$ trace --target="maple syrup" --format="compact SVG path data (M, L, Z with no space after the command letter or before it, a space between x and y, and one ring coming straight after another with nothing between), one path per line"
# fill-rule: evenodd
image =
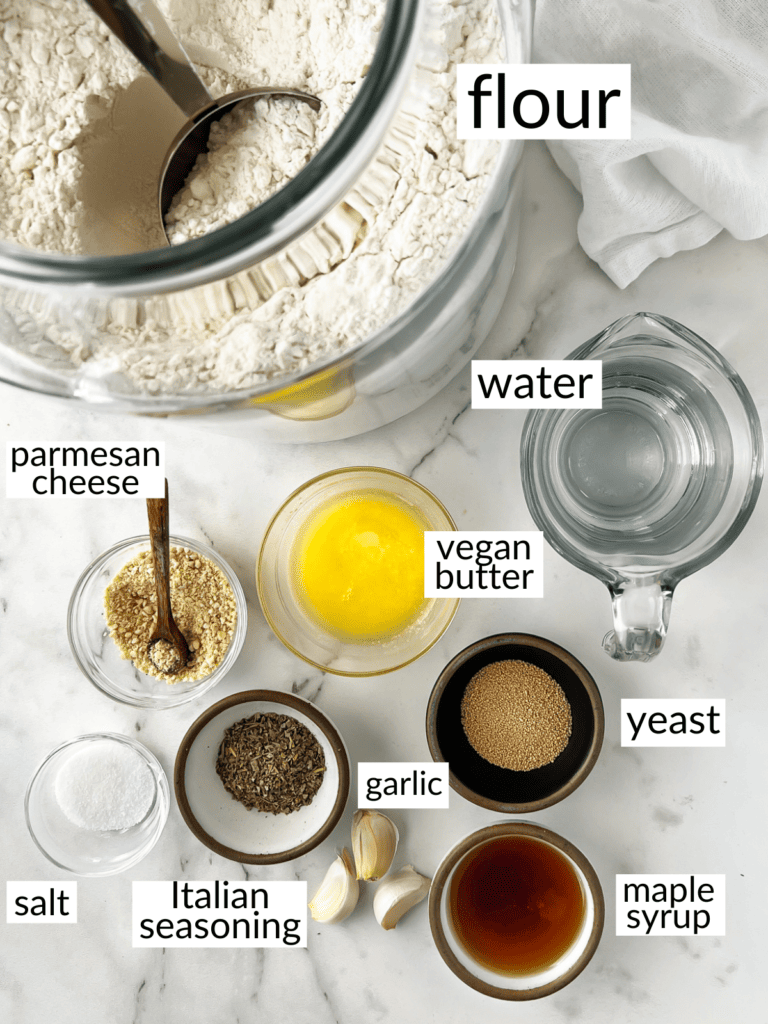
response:
M556 963L576 941L585 919L586 901L576 869L565 855L548 843L526 836L504 836L489 841L468 853L458 866L451 881L448 900L454 931L462 946L477 963L494 972L511 977L540 973Z

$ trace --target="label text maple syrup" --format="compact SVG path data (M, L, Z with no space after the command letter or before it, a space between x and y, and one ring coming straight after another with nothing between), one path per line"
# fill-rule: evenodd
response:
M586 915L586 901L576 870L567 857L548 843L526 836L504 836L489 841L467 854L457 868L451 881L448 900L452 922L458 940L475 961L489 970L508 976L524 976L542 972L558 961L571 947L579 936Z

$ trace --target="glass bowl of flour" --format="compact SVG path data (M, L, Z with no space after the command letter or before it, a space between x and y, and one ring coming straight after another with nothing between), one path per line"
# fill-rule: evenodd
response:
M456 140L455 66L460 63L524 63L530 50L530 0L352 0L342 8L333 0L293 0L270 9L221 0L158 0L212 95L276 82L320 97L319 113L293 100L261 101L216 139L169 212L172 246L165 246L155 200L158 169L182 116L84 3L11 1L1 42L7 71L0 107L0 338L0 381L117 412L206 414L212 426L281 441L322 440L350 436L398 418L430 398L466 363L493 325L515 266L522 143Z

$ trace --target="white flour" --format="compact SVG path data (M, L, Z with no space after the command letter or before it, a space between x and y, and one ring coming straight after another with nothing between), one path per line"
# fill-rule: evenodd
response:
M5 238L30 247L67 253L80 252L78 226L83 212L76 192L83 167L79 143L85 126L106 119L118 89L127 87L135 73L127 58L97 23L84 4L1 1L0 6L3 22L0 43L0 189L0 230Z
M201 155L181 190L174 199L165 219L169 241L175 244L197 237L233 221L265 200L297 174L320 147L330 132L318 130L318 116L305 102L284 98L244 102L212 126L208 146L208 153Z
M355 189L308 237L233 281L156 301L157 315L129 300L113 305L109 319L88 333L51 326L46 339L95 372L118 372L148 392L233 390L277 378L350 348L399 313L435 276L465 233L482 196L497 152L497 145L456 141L454 62L498 62L502 44L494 0L455 3L433 0L429 36L409 97L389 130L380 153ZM0 232L21 244L63 252L120 253L160 245L154 214L155 165L180 119L164 98L80 0L0 0L6 49L0 49L0 76L5 76L0 112L8 133L0 158ZM265 83L300 88L324 100L320 113L292 101L271 101L257 131L268 134L262 150L270 155L254 185L242 186L231 167L218 177L215 165L190 190L182 234L209 229L221 211L217 191L223 177L235 190L225 203L227 217L279 187L298 170L340 120L362 82L379 29L384 2L320 0L160 0L213 94ZM149 112L153 125L164 119L171 134L142 130ZM283 115L278 106L287 102L292 111Z

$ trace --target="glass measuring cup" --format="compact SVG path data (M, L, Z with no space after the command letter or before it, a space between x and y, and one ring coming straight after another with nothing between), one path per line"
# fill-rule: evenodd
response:
M534 410L526 418L521 444L521 468L524 494L532 516L551 546L570 562L605 582L612 596L614 629L605 636L602 647L614 659L647 661L658 653L666 635L674 589L679 581L717 558L738 536L754 508L762 481L764 448L756 407L741 379L723 357L704 340L674 320L654 314L640 313L622 318L570 354L568 358L602 360L603 400L602 409Z

